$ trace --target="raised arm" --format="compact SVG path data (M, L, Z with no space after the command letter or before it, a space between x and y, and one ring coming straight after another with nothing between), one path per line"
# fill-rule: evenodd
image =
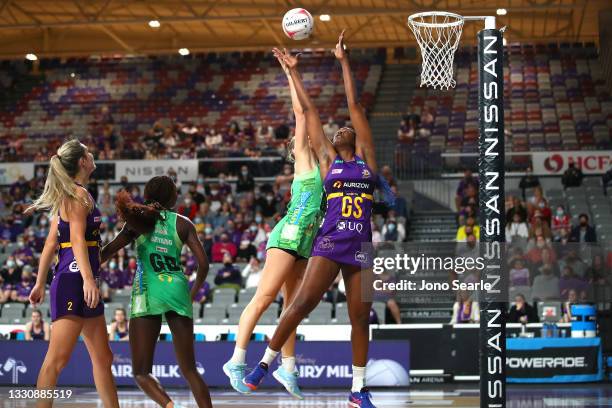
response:
M344 35L345 31L343 30L339 37L334 53L336 57L340 62L342 68L343 78L350 118L356 133L356 154L363 158L373 171L377 173L377 166L372 133L364 109L358 101L356 88L354 78L351 71L348 55L345 49L344 40Z
M273 52L278 59L282 60L289 70L294 89L301 106L304 113L306 125L306 132L310 137L312 148L319 162L322 176L324 178L336 154L335 148L325 135L320 119L318 111L312 100L308 94L305 88L297 67L298 61L297 56L292 56L285 50L281 51L275 48Z
M135 233L131 231L127 228L127 224L124 224L123 228L117 236L110 242L102 248L100 255L101 259L101 263L103 263L114 256L119 250L127 245L131 242L137 237Z

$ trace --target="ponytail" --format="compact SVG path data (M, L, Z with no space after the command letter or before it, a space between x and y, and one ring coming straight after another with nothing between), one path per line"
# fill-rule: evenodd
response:
M163 208L159 203L155 202L148 204L140 204L133 201L131 196L127 191L123 190L116 194L116 209L119 217L126 222L128 229L139 234L147 234L153 232L156 222L162 218L161 212Z
M49 168L43 192L26 211L45 209L50 210L52 215L58 214L62 204L65 199L74 200L78 201L77 187L73 178L78 173L79 167L79 160L86 154L86 148L78 140L74 139L63 144L58 150L57 154L52 157L49 163ZM89 203L85 200L84 205L88 207Z

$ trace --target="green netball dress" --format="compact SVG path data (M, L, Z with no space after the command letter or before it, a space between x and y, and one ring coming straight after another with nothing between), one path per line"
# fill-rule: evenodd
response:
M311 171L295 176L291 188L291 198L287 213L275 227L272 232L268 241L267 249L278 248L291 251L304 258L309 258L314 239L318 230L320 219L320 209L323 192L323 187L319 167L315 166Z
M183 272L180 260L183 243L179 237L176 228L177 214L169 211L161 211L162 219L157 221L154 232L139 237L136 241L136 246L138 257L138 265L132 288L131 309L130 318L163 314L170 311L192 319L192 309L190 293L188 282Z

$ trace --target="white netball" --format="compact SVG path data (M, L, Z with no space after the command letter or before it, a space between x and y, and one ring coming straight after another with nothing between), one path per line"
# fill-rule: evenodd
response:
M308 38L312 33L314 26L314 21L312 15L306 10L302 8L296 8L288 11L283 17L282 26L284 33L290 38L294 40L302 40Z

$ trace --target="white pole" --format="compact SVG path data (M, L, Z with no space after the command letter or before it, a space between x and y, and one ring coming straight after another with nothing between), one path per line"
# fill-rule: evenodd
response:
M496 27L496 17L492 16L488 16L486 17L485 18L485 29L495 29Z

